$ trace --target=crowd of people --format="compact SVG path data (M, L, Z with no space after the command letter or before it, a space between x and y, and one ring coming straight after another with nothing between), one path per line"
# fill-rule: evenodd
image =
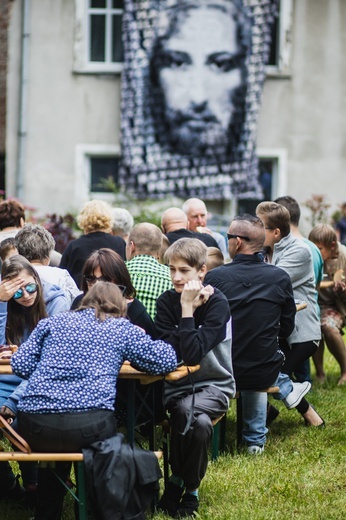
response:
M325 224L315 225L306 240L299 231L300 206L292 196L259 203L255 215L244 214L232 218L226 238L207 226L208 213L205 203L198 199L188 199L181 208L171 207L162 214L161 227L145 222L136 224L128 211L95 199L85 203L76 219L83 235L69 243L62 256L55 251L55 239L42 225L25 223L25 208L19 201L11 199L0 202L0 256L2 262L0 288L0 343L19 346L11 360L13 374L0 374L0 412L36 451L79 451L114 436L125 412L127 386L118 376L124 360L150 374L167 374L181 364L200 366L199 370L175 382L159 382L163 401L159 415L168 418L171 432L170 455L171 475L156 508L173 517L187 517L197 513L199 505L199 486L207 470L214 420L225 414L237 392L241 395L243 411L242 437L245 453L258 456L264 451L269 426L281 411L268 400L266 389L276 385L279 391L272 396L288 409L296 409L303 419L302 424L314 428L326 427L323 418L306 397L311 387L310 358L316 367L316 383L326 379L323 361L324 345L328 348L340 367L339 385L346 384L346 348L342 337L346 316L346 247L338 241L341 230ZM65 489L48 468L27 462L20 464L20 475L15 475L9 463L0 462L0 499L20 501L35 511L35 520L60 520L62 513ZM70 463L58 462L55 469L63 483L70 476ZM306 301L306 308L297 312L297 302Z

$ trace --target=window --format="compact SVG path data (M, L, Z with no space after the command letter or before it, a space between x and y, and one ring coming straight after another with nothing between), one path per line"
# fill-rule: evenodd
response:
M269 60L267 67L267 76L272 77L280 77L290 75L291 69L292 39L293 9L293 0L279 0L278 7L278 15L272 27L272 36Z
M111 186L112 183L117 184L118 180L118 171L120 151L120 147L115 145L83 144L77 144L75 151L75 170L76 174L75 179L74 200L74 204L77 208L86 201L94 197L100 199L106 200L110 202L114 201L115 196Z
M286 180L286 164L287 154L286 150L274 150L258 149L257 154L259 158L259 179L262 186L263 194L263 200L273 200L281 195L286 194L287 185ZM237 202L236 214L246 213L255 214L255 210L260 200L240 199Z
M95 73L120 72L122 68L123 55L122 44L122 26L123 0L76 0L75 52L74 69L77 72Z
M118 174L119 158L114 156L106 157L90 156L90 191L93 192L105 193L112 192L111 185L116 186L118 183Z

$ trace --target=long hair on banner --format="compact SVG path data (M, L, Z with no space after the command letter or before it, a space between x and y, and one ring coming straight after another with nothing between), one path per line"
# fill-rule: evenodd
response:
M277 8L277 0L124 0L123 24L124 66L122 77L122 155L119 182L139 198L162 198L172 194L182 198L197 197L204 199L261 198L262 193L258 177L258 163L255 150L257 122L271 38L271 28Z

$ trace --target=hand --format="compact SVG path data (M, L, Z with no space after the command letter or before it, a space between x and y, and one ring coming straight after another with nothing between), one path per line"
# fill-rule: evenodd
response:
M209 285L204 287L201 281L197 280L192 280L185 284L181 297L182 312L182 316L185 317L192 316L195 310L199 307L207 302L210 296L210 295L214 293L214 288Z
M5 406L2 406L0 409L0 415L3 416L6 421L11 425L16 417L15 413L12 410Z
M333 292L339 293L344 292L346 288L346 285L344 281L340 280L336 281L335 281L333 290L335 291Z
M18 289L19 289L25 284L25 280L21 278L16 278L14 279L5 279L0 282L0 301L6 302L10 300Z
M200 233L205 233L211 235L212 235L212 231L208 228L206 227L198 226L197 228L196 226L196 231Z

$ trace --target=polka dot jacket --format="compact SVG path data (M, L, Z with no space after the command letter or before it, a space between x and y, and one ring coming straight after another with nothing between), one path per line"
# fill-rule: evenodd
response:
M40 321L36 328L13 356L11 363L14 372L21 377L29 380L26 390L19 403L18 410L29 413L58 413L86 411L92 409L103 409L114 410L117 377L124 361L128 360L137 368L152 374L164 374L176 369L177 359L173 347L161 340L153 341L150 336L124 318L108 318L103 322L95 317L94 309L87 309L76 312L65 312Z

